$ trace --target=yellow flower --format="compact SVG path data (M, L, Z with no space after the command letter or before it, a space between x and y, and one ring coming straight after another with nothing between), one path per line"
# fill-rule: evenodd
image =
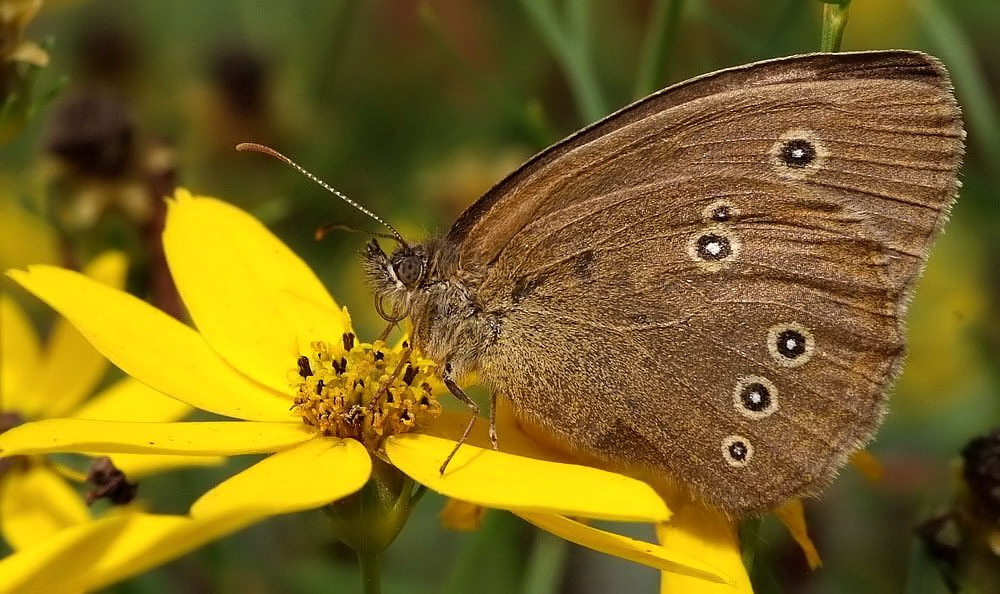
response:
M46 594L52 592L84 592L96 590L161 564L184 553L252 523L253 519L237 514L223 514L195 519L187 516L146 514L137 512L109 516L62 530L36 545L20 550L0 560L0 591L22 594Z
M55 263L59 261L59 240L56 230L46 223L44 219L29 211L20 204L15 190L20 183L13 177L0 173L0 270L40 263ZM0 284L6 284L6 278Z
M26 424L0 435L0 448L4 456L50 452L80 452L203 455L271 454L257 464L219 484L191 505L192 520L243 518L245 523L268 516L321 507L356 493L369 481L373 467L390 463L416 481L446 495L485 506L509 510L569 540L654 567L740 588L746 571L680 551L598 530L564 516L623 521L664 522L671 516L665 502L650 485L625 476L567 462L523 435L508 414L499 423L505 452L489 450L482 422L442 475L439 470L467 416L443 413L435 418L436 406L423 383L433 386L432 363L415 355L387 389L383 387L399 364L401 349L356 341L346 311L337 305L307 265L251 216L223 202L178 191L169 209L163 243L172 274L197 330L180 323L139 300L57 267L37 266L8 274L68 318L110 361L151 388L206 411L240 420L164 423L54 419ZM199 545L175 547L174 556Z
M742 561L735 524L720 512L692 502L673 505L674 514L669 522L658 524L656 528L658 540L662 546L683 551L695 558L712 559L718 566L736 579L736 583L731 585L711 583L680 572L661 572L661 594L705 594L752 593L752 589Z
M87 401L107 371L108 363L65 319L56 320L48 344L43 348L27 316L9 296L0 295L0 433L25 421L55 417L113 420L123 418L150 421L168 421L181 418L190 411L190 407L147 388L133 379L122 380ZM92 515L77 493L62 477L75 472L36 456L0 460L0 533L11 547L19 549L33 545L68 526L89 521ZM218 459L181 456L148 456L125 454L115 456L114 463L130 479L177 466L211 463ZM126 261L120 253L108 252L92 262L85 271L95 281L118 287L124 284Z

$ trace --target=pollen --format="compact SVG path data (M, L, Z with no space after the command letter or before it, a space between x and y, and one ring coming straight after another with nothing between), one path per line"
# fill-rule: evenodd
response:
M406 432L437 416L442 409L432 392L434 363L413 353L403 362L401 351L387 347L383 342L365 343L357 342L352 332L343 335L341 344L332 345L321 341L311 343L312 353L298 358L289 373L292 387L296 390L292 411L302 417L303 422L325 435L359 440L371 450L376 450L384 439L392 435Z

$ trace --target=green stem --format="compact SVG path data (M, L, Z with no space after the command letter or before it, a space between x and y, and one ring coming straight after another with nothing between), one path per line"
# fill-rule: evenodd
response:
M379 594L381 590L380 555L395 540L406 521L414 503L414 481L380 458L372 456L372 477L362 489L322 508L330 521L330 526L337 539L353 549L357 555L362 583L362 591L366 594Z
M590 34L590 0L577 0L569 4L568 26L563 25L552 3L547 0L521 0L522 7L561 66L569 83L579 110L584 120L589 123L597 120L607 114L606 104L595 73L589 59Z
M359 550L357 553L362 581L362 591L366 594L381 594L381 583L380 560L379 554L368 551L363 551Z
M525 571L522 589L522 594L550 594L560 591L561 584L569 551L567 542L549 533L540 531L535 536L535 541Z
M653 8L640 59L633 93L635 98L640 98L660 87L666 78L666 71L673 48L681 11L685 0L657 0Z
M740 537L743 563L748 572L752 572L756 562L756 555L760 542L760 538L759 534L761 526L761 518L748 518L741 523L739 533Z
M983 68L984 60L977 56L976 51L955 15L955 10L950 4L934 0L919 0L913 3L923 28L933 46L950 69L961 99L968 129L976 131L971 137L986 155L985 163L1000 163L1000 111L991 93L989 79ZM995 168L987 168L994 184L1000 183L1000 175Z
M836 2L824 2L823 21L820 48L821 52L835 52L840 50L843 34L847 24L850 2L850 0L841 0Z

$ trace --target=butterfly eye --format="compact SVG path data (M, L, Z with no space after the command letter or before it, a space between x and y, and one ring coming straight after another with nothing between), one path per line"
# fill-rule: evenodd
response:
M414 288L420 280L423 273L424 264L423 260L420 256L412 255L404 258L394 265L394 270L398 279L408 288Z

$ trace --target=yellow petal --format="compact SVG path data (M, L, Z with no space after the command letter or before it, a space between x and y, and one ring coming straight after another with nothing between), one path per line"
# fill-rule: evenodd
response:
M726 585L728 578L710 564L696 557L681 551L667 549L661 546L597 529L559 515L515 512L519 516L537 526L566 540L607 554L626 559L667 572L676 573L694 581L711 583L715 585ZM677 592L688 592L682 589Z
M28 63L39 67L43 67L47 65L49 61L49 55L42 47L32 41L24 40L19 43L10 53L6 58L7 60Z
M722 512L689 501L673 503L674 516L669 521L656 526L657 535L662 547L683 553L714 567L718 574L725 577L726 585L713 583L672 572L661 573L661 593L666 594L686 593L697 594L752 594L752 588L742 558L735 525Z
M167 422L181 419L194 410L189 405L154 390L134 379L127 378L117 382L91 399L71 415L73 418L97 420L143 422Z
M100 254L92 260L83 268L83 272L86 276L107 286L116 289L123 290L125 286L128 268L128 258L122 251L108 250Z
M822 566L822 561L814 544L808 534L803 505L801 499L792 499L773 511L778 519L783 523L802 550L811 569L815 570Z
M41 404L37 398L32 398L32 388L40 363L40 344L34 328L22 309L8 295L0 294L0 411L15 411L24 416L30 417L34 416Z
M191 507L192 517L207 517L231 511L253 516L274 515L316 508L358 491L367 481L371 472L371 460L366 448L354 439L320 438L276 453L220 484L197 500Z
M156 390L204 410L232 417L265 421L292 420L288 408L290 400L278 395L236 371L217 356L197 332L133 296L109 288L75 272L48 266L31 266L28 271L9 271L9 276L49 304L73 323L101 353L127 373Z
M445 507L440 514L442 524L448 529L458 531L471 531L478 530L482 523L485 511L484 507L473 503L453 498L449 498L446 503Z
M176 201L171 201L163 240L171 272L181 295L199 331L221 356L240 371L275 390L287 390L287 374L301 354L308 352L311 341L324 340L337 343L347 327L342 312L308 266L256 219L232 205L215 199L191 196L186 190L177 190Z
M516 418L511 407L504 399L500 399L497 404L496 428L499 447L503 452L543 460L571 463L575 462L571 456L532 437ZM420 433L444 438L453 441L459 440L469 421L471 415L467 412L445 410L425 426L420 427ZM479 417L465 443L484 448L492 448L488 436L489 421Z
M103 554L108 544L118 536L128 523L128 516L122 515L85 523L64 530L41 543L0 560L0 592L24 594L43 594L58 593L71 594L85 591L81 578L94 567L95 560Z
M92 393L107 371L109 363L65 317L60 317L55 321L36 382L36 391L45 404L40 413L42 417L57 417L64 416ZM112 288L120 289L124 286L127 269L127 259L123 253L109 250L96 258L83 270L87 276Z
M31 546L70 526L89 521L91 516L80 495L75 491L59 476L42 463L30 463L22 467L16 466L8 470L0 480L0 529L4 538L13 549L21 549Z
M261 519L234 515L223 515L200 519L194 519L190 517L133 513L124 516L128 521L125 527L103 552L99 559L87 571L84 576L88 591L100 589L120 580L136 575L195 550L207 543L239 530Z
M22 267L32 264L55 264L60 261L59 246L59 239L53 227L42 218L21 207L16 189L21 185L16 179L5 174L0 174L0 271Z
M125 454L119 453L111 456L112 462L117 468L123 471L130 480L137 479L147 476L183 468L217 466L225 463L226 458L218 456L190 456L159 454L155 455L135 454Z
M18 426L0 435L0 451L5 456L40 453L74 452L209 455L231 455L273 452L314 438L318 435L301 423L276 423L241 421L217 422L140 423L75 419L48 419Z
M456 442L427 435L403 434L387 439L385 449L391 463L419 482L440 493L489 507L530 512L557 513L579 517L629 521L662 521L671 515L663 501L649 485L629 477L586 466L544 461L463 444L442 476L438 470Z
M880 481L884 475L884 468L877 458L867 450L859 450L851 455L850 461L853 467L863 476L870 481L875 482Z
M151 389L131 378L127 378L116 383L90 400L74 414L74 418L101 420L147 422L167 422L181 419L193 410L190 406ZM131 479L175 469L196 466L212 466L221 464L226 460L222 457L208 456L152 455L134 454L115 454L112 458L113 463Z

